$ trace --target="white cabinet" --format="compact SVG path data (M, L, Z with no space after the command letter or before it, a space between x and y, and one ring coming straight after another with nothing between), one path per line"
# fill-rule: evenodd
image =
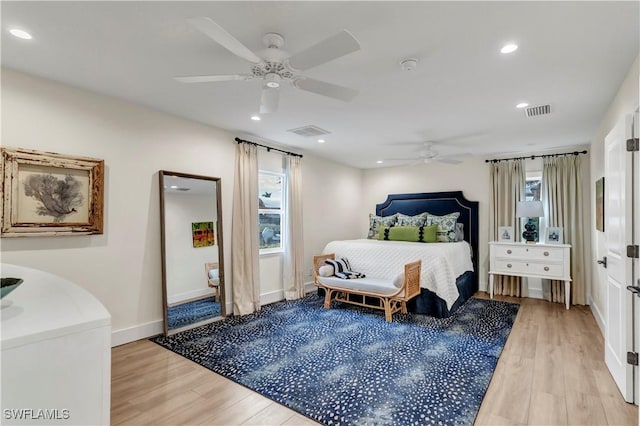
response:
M45 272L18 266L2 264L0 271L3 277L23 278L24 282L16 289L2 299L1 322L2 375L1 380L1 424L94 425L108 425L110 417L111 325L110 314L96 298L85 290L67 280Z
M565 298L566 308L569 309L570 303L570 285L571 281L570 270L570 244L534 244L499 242L490 242L490 264L489 273L490 281L489 285L491 298L493 299L494 275L506 275L558 280L564 281Z

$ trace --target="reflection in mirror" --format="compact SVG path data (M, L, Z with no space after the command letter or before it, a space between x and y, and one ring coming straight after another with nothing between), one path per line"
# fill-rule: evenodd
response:
M208 323L221 318L226 315L224 303L225 298L224 279L220 178L193 175L167 171L159 171L160 197L164 325L165 336L171 334Z

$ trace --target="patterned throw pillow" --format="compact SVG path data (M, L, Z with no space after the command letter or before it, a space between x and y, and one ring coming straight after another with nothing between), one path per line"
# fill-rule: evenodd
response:
M379 227L383 227L384 226L388 227L396 225L397 216L396 214L389 216L381 217L370 213L369 218L370 225L369 226L368 239L378 239L378 231Z
M427 217L427 225L438 225L437 238L437 242L456 242L456 222L461 213L456 212L441 216L437 216L429 214Z
M423 213L418 215L412 216L405 215L398 212L396 226L410 226L417 227L425 225L428 213Z

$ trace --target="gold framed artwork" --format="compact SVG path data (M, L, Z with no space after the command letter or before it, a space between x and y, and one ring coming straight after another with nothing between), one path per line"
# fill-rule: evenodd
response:
M604 177L602 177L596 181L595 190L595 207L596 225L596 229L599 231L604 232L604 215L605 205L604 193L605 189L604 182Z
M215 245L215 241L214 222L193 222L192 225L192 231L193 247L195 248L211 246Z
M0 237L49 236L103 234L104 185L104 161L99 159L72 156L32 150L1 148L2 157L0 173L2 191L1 222Z

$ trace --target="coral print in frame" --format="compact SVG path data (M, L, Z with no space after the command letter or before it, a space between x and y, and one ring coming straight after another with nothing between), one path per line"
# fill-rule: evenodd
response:
M104 160L66 155L31 150L2 148L1 188L3 193L1 210L2 222L0 237L103 234Z

